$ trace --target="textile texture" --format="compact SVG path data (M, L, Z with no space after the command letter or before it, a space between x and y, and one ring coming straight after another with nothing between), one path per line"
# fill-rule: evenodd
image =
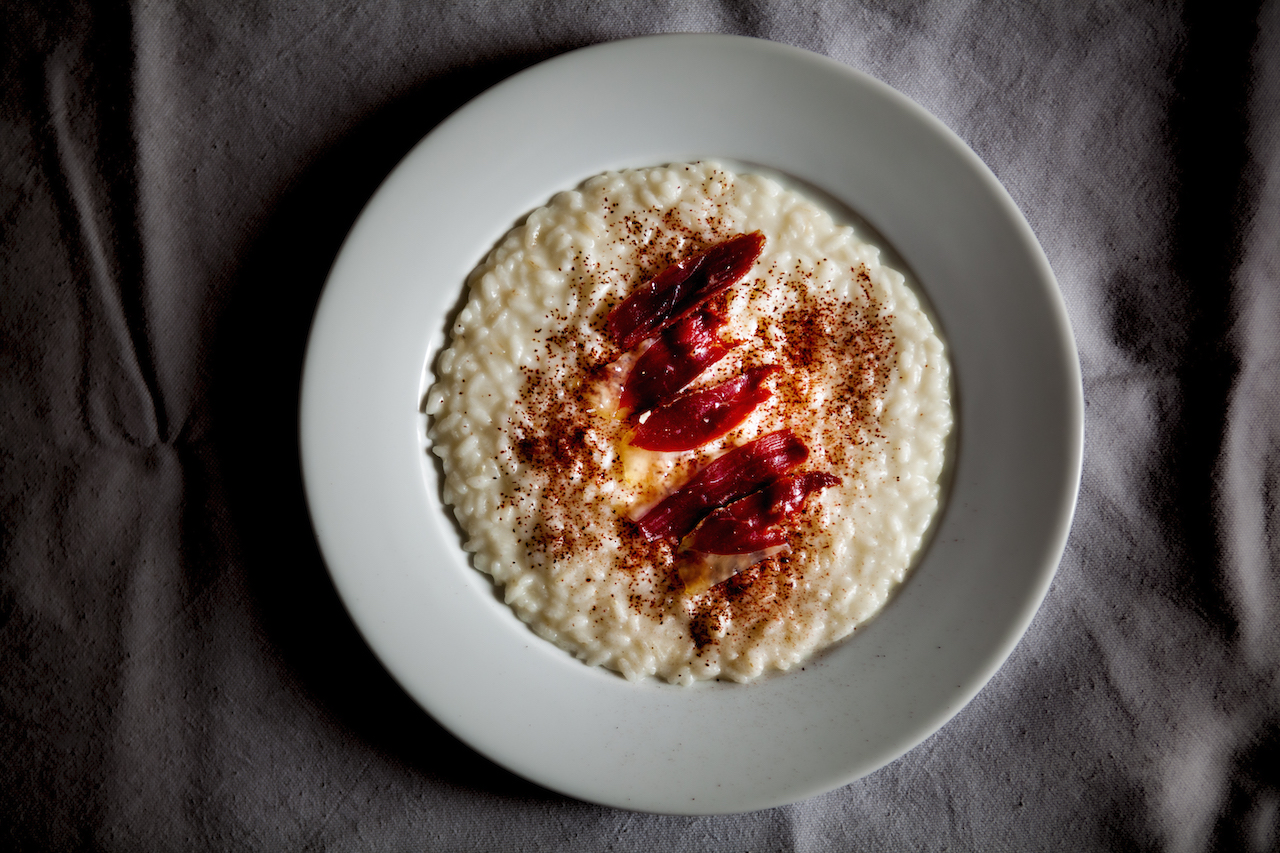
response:
M66 0L0 4L0 761L0 848L7 850L1079 850L1268 851L1280 843L1280 4L752 1L748 2L125 3ZM876 76L934 113L984 159L1027 218L1055 271L1076 336L1087 404L1084 471L1072 535L1046 602L1005 666L951 723L898 761L847 787L785 808L725 817L674 817L626 812L570 800L508 773L453 738L403 694L364 645L330 584L309 524L297 462L298 383L307 331L327 271L361 207L411 145L469 99L523 68L577 47L630 36L681 31L745 34L806 48Z

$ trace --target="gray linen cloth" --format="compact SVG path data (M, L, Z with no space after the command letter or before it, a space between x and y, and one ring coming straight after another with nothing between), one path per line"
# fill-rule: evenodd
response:
M0 384L0 848L8 850L832 850L1273 850L1280 846L1280 407L1280 6L1212 3L750 2L225 4L6 1L0 14ZM412 144L471 96L537 61L589 43L662 31L726 32L767 38L823 53L893 85L942 119L986 161L1027 217L1057 274L1078 340L1087 404L1085 471L1074 528L1056 580L1032 627L1003 669L955 720L903 758L857 783L793 806L745 815L693 818L628 813L565 799L496 767L444 732L397 688L362 643L329 584L306 517L297 467L297 383L308 324L330 262L363 203Z

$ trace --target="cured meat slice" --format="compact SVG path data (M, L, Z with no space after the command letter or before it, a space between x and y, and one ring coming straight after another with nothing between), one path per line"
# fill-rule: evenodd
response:
M763 489L711 512L682 542L678 573L689 595L699 594L768 558L787 550L785 531L777 525L787 517L800 511L809 495L842 482L840 478L824 472L806 472L777 478Z
M736 344L726 344L717 334L725 322L724 318L704 308L689 314L664 330L649 348L644 350L635 362L624 382L620 403L621 408L634 412L646 412L680 391L706 369L724 357Z
M664 538L681 539L710 511L754 492L773 479L804 462L809 453L805 444L788 429L782 429L740 446L719 457L695 473L690 480L651 509L635 523L648 541Z
M682 547L687 550L719 555L752 553L785 544L785 533L777 525L787 517L801 511L808 495L842 483L840 478L824 472L805 472L777 478L763 489L713 511L686 538Z
M763 402L772 397L772 391L763 385L764 380L781 368L771 365L750 368L740 375L715 386L684 394L652 411L647 419L638 425L630 439L630 444L641 449L668 452L691 450L722 436L739 425Z
M751 268L763 249L765 238L760 231L731 238L702 252L676 262L638 288L611 312L607 320L607 331L615 343L623 350L631 349L694 310L706 301L739 281Z

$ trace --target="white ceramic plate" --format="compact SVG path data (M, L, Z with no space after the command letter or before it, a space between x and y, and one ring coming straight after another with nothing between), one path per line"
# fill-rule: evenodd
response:
M480 752L524 777L574 797L639 811L722 814L790 803L844 785L892 761L935 731L977 693L1017 643L1048 588L1064 546L1080 477L1083 397L1073 341L1055 281L1035 237L998 182L958 138L912 102L877 81L823 57L771 43L725 36L679 35L610 43L567 54L520 73L473 101L429 134L392 173L358 220L331 272L312 328L302 385L301 442L306 491L323 555L353 619L386 668L434 718ZM522 215L600 171L709 157L759 165L819 188L866 218L902 258L931 302L949 344L957 389L957 437L951 492L925 557L879 617L809 666L750 685L710 684L685 689L653 681L637 684L579 662L532 634L500 601L487 578L470 567L439 492L419 413L428 364L440 345L469 271Z

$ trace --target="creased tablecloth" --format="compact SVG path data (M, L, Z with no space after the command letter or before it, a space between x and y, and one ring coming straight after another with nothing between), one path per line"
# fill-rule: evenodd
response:
M1280 4L916 2L211 3L67 1L0 5L0 760L0 848L7 850L1277 850L1280 840ZM934 112L984 159L1028 218L1057 275L1077 338L1087 404L1085 466L1076 520L1059 573L1031 629L995 678L950 724L900 760L854 784L794 806L744 815L691 818L628 813L566 799L497 768L443 731L396 687L359 638L329 583L305 513L296 457L297 384L310 317L340 241L379 182L414 142L475 94L539 60L598 41L675 30L735 33L806 47L876 76Z

